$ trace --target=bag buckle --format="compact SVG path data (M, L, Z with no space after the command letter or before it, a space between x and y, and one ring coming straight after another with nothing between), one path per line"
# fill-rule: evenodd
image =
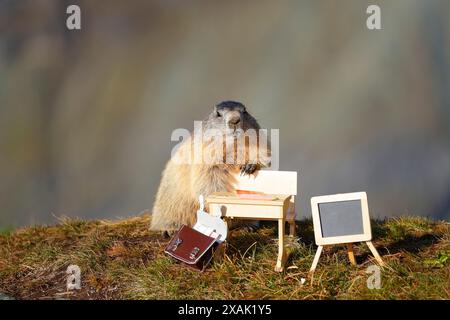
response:
M190 256L189 256L191 260L194 260L198 253L199 253L200 249L198 247L194 247L194 248L190 254Z
M177 238L172 245L171 250L174 251L178 248L178 247L183 241L182 239L178 238Z

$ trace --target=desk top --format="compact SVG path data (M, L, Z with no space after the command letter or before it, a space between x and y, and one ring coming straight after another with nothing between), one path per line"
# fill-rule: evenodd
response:
M282 206L286 201L290 199L291 195L270 194L247 192L230 193L224 192L216 192L206 197L206 202L210 204L216 203L223 204L232 204L255 205L263 205Z

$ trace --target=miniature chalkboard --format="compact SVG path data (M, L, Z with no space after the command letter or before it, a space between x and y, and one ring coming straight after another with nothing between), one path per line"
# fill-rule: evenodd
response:
M371 231L367 200L367 196L365 192L352 193L313 197L311 200L312 212L315 229L315 234L316 244L321 245L340 243L348 243L360 241L371 241Z
M352 243L357 242L366 242L378 262L382 265L383 263L371 241L372 238L368 206L367 195L364 191L351 193L321 196L311 198L311 205L315 237L315 241L318 247L311 271L315 269L323 247L324 245L341 244L347 244L349 257L352 264L356 264L352 248Z

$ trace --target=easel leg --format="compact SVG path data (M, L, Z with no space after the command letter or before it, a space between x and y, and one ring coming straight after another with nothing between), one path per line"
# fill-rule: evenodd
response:
M320 256L322 252L323 246L321 246L319 245L316 252L312 265L310 269L310 273L313 273L315 270L317 266Z
M368 246L373 255L379 264L381 266L385 266L384 262L383 261L371 241L367 241L366 243Z
M286 255L284 243L285 223L285 219L279 219L278 222L278 229L279 245L277 262L276 264L275 271L280 272L282 272L284 268L284 264L286 259Z
M347 243L347 248L349 260L350 260L351 264L355 266L356 264L356 262L353 251L353 244L351 243Z

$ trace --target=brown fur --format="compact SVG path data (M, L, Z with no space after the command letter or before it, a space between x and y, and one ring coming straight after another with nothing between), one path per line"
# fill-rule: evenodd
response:
M267 165L268 161L259 159L255 162L248 158L248 152L259 145L247 145L245 151L247 165L229 164L179 164L172 158L166 165L156 197L153 210L151 230L172 231L177 229L184 224L192 226L196 219L196 212L199 208L198 199L200 195L206 196L214 192L221 191L234 192L233 186L235 182L233 174L240 171L249 175L261 167ZM241 117L238 125L232 125L233 129L238 127L244 131L251 129L259 130L259 123L247 112L242 104L230 101L219 103L203 123L203 127L223 130L230 127L231 120L237 121L236 117ZM193 137L183 142L174 156L187 156L192 159L191 149L193 145ZM206 139L201 147L215 156L218 147ZM247 164L253 164L250 168Z

